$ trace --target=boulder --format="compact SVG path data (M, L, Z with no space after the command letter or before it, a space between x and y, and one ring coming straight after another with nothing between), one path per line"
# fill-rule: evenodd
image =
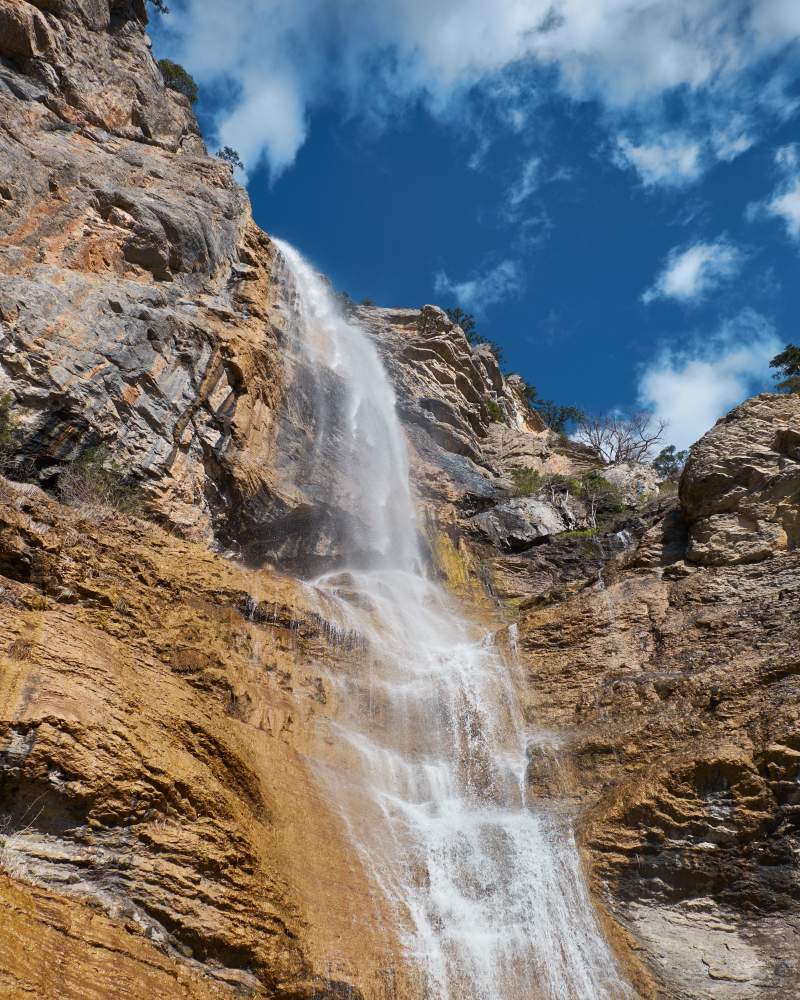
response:
M689 528L688 560L695 563L717 565L756 562L800 545L800 395L763 394L746 401L721 420L694 446L680 482L680 500Z
M623 501L627 506L636 507L648 498L658 494L658 475L651 465L638 462L626 462L606 467L600 470L604 478L620 489Z
M502 550L513 552L523 551L542 539L569 529L578 523L577 514L567 502L557 506L546 500L534 497L524 497L507 501L472 518L471 522L478 533Z

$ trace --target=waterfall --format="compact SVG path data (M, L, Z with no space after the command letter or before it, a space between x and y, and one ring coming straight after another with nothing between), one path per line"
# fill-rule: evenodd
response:
M593 914L572 832L565 813L529 797L526 779L530 760L553 742L524 724L516 695L514 641L504 645L467 621L448 594L425 574L404 436L396 412L394 391L374 345L363 329L343 316L329 287L292 246L277 243L284 265L289 333L313 382L313 431L302 468L305 481L323 485L337 504L351 512L336 569L306 582L326 618L360 642L350 667L332 674L338 708L334 729L335 761L319 775L337 805L366 868L388 900L410 960L421 970L429 1000L604 1000L628 995Z

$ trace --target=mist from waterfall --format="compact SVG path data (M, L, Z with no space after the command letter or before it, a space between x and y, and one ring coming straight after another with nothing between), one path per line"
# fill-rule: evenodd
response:
M514 687L519 672L512 650L465 620L447 593L425 574L404 436L396 411L394 391L375 346L363 328L343 315L330 288L292 246L277 243L283 262L289 335L313 386L304 390L314 401L313 432L303 475L327 488L350 513L340 568L308 582L323 615L346 636L355 637L351 667L330 676L338 697L334 762L319 774L336 804L366 868L389 902L410 960L420 968L429 1000L603 1000L628 994L596 922L569 823L561 812L528 797L526 779L530 756L548 741L524 723ZM348 564L348 545L357 556Z

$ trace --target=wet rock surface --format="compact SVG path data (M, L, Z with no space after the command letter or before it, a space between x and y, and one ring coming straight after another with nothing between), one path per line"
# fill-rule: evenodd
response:
M315 664L328 644L325 627L294 580L242 569L203 547L179 540L151 524L119 516L100 525L52 501L34 488L0 482L0 983L9 995L57 998L261 996L295 998L376 995L382 976L404 981L398 947L381 924L380 901L364 877L331 803L321 793L308 769L316 717L325 713L331 691ZM59 955L57 964L41 959L46 949Z

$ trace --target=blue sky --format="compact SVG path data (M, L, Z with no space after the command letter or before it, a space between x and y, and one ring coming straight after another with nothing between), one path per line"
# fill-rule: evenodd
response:
M666 437L685 447L740 398L771 385L767 362L787 341L798 341L800 229L800 0L560 0L383 0L227 0L174 0L171 13L150 25L157 53L181 60L201 84L199 117L210 148L227 142L241 153L256 220L266 231L290 241L355 299L368 296L381 305L459 304L476 315L481 333L502 345L509 369L518 370L546 396L596 412L644 407L671 421Z

